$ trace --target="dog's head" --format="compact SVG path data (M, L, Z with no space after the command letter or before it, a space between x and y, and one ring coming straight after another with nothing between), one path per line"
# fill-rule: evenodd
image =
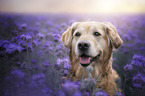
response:
M63 43L65 46L66 47L72 50L74 53L75 58L79 60L81 65L89 65L92 59L93 59L100 56L108 51L110 50L108 50L111 46L111 50L113 47L117 49L123 42L122 40L115 29L115 27L110 23L106 23L90 21L91 22L77 22L73 23L71 27L70 27L63 33L61 38Z

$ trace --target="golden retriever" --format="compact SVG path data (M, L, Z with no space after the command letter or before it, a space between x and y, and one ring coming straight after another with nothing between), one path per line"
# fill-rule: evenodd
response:
M93 21L88 21L90 22L76 22L74 23L63 33L61 38L63 43L65 47L69 48L69 56L71 63L71 71L69 75L69 76L72 75L72 80L74 81L79 80L82 78L83 74L86 79L88 76L86 69L86 67L91 65L92 66L94 70L91 73L94 78L95 78L101 74L101 76L97 85L97 87L103 88L104 92L105 91L111 96L113 95L117 87L116 82L115 84L115 79L119 78L119 77L116 72L112 67L112 63L113 59L112 58L112 54L113 48L116 48L117 49L123 42L116 30L114 26L110 23L97 22Z

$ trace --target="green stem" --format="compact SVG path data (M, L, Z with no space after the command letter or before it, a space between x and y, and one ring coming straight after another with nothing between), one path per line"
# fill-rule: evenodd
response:
M27 52L27 59L28 63L27 61L28 65L28 78L29 88L30 86L30 68L29 70L30 66L30 60L29 56L30 58L29 53L28 46L26 44Z
M123 92L124 96L125 96L125 93L124 92L126 80L127 80L126 77L125 73L124 72L125 80L123 86Z

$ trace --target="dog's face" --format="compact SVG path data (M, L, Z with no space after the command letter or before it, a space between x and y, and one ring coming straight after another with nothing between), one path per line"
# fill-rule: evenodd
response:
M75 58L79 60L82 66L89 65L92 59L98 56L98 57L102 55L110 46L117 48L123 43L121 42L123 42L118 34L115 29L114 26L109 23L94 22L89 21L91 22L77 22L73 24L72 25L72 26L68 28L66 32L64 32L62 36L62 40L64 44L66 47L71 49L74 53Z

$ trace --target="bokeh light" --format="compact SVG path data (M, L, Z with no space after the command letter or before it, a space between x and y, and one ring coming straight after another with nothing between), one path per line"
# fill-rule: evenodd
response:
M110 13L108 14L121 13L145 13L145 1L143 0L1 0L0 3L0 11L3 12L10 12L15 13L13 12L24 13L84 13L103 14Z

